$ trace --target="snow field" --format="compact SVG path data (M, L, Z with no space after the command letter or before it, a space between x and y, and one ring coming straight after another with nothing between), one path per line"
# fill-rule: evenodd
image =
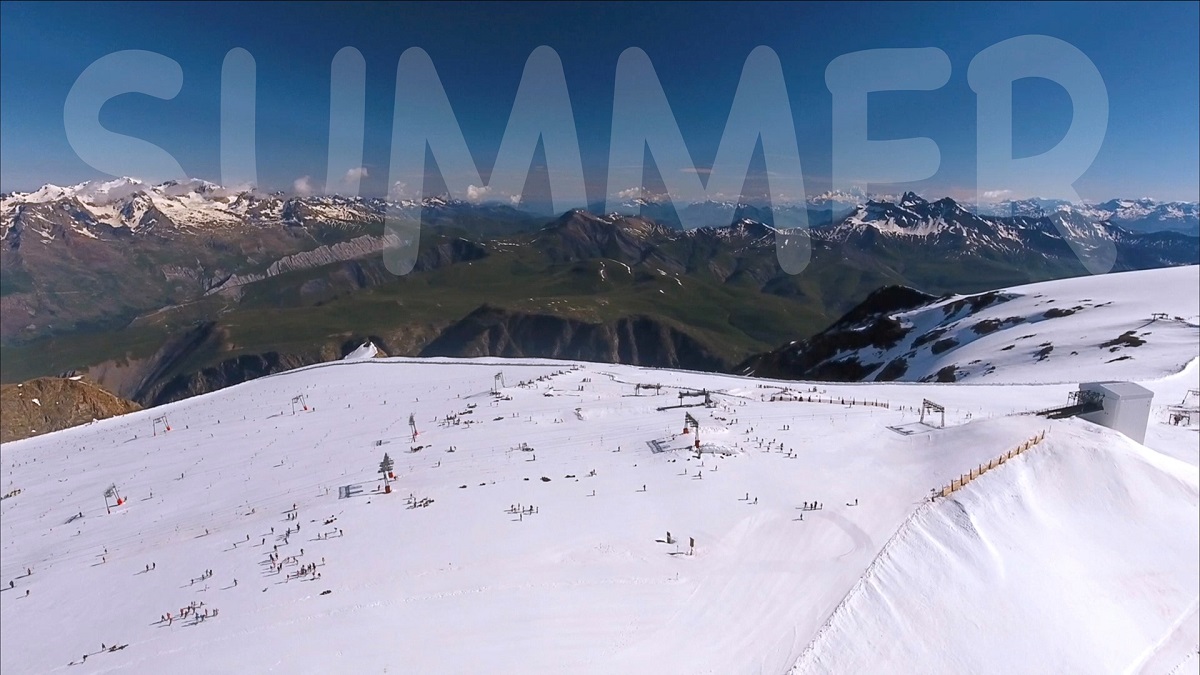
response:
M848 646L842 636L848 606L872 630L914 641L922 610L946 614L944 643L1012 673L1057 653L1062 662L1121 668L1187 641L1171 624L1195 602L1196 542L1177 533L1197 529L1195 469L1087 425L1010 413L1064 403L1070 385L990 386L777 383L711 374L532 360L364 359L308 367L146 411L0 447L3 492L20 487L21 495L0 502L2 546L0 609L0 670L7 672L231 672L660 672L740 673L921 666L942 655L934 647L877 653L878 642ZM1029 641L1022 621L1079 619L1087 610L1097 615L1062 641L1036 640L1021 650L991 650L975 642L989 627ZM925 507L930 491L1044 429L1048 445L981 477L947 500ZM890 408L765 400L785 386L799 392L815 386L823 399L886 400ZM1196 432L1154 424L1148 443L1157 450L1184 458ZM733 453L694 455L682 430L685 410L700 420L702 444ZM947 429L915 425L922 397L947 405ZM221 614L203 621L158 622L163 614L201 601ZM677 387L711 390L718 407L656 408L678 404ZM393 494L376 493L383 452L395 462ZM101 493L113 482L129 502L106 515ZM988 535L980 538L949 510L958 503ZM882 603L855 599L856 587L877 584ZM276 575L265 562L278 545L281 559L298 558ZM661 382L662 394L634 396L634 382ZM321 579L287 578L302 565L316 563ZM152 418L165 413L174 430L152 436ZM987 609L966 620L954 597ZM290 399L302 393L311 410L291 413ZM509 384L498 397L490 393L497 370ZM339 500L340 486L361 485L362 494ZM1140 534L1135 526L1160 513L1163 520ZM1089 609L1078 600L1110 586ZM414 443L409 435L410 413L421 431ZM885 560L871 564L899 530ZM100 644L129 646L101 654Z

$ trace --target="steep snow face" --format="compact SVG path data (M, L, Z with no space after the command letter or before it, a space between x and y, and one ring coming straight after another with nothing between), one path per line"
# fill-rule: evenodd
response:
M1200 595L1200 532L1197 527L1198 475L1196 466L1167 458L1115 434L1078 421L1058 426L1044 444L976 479L949 498L919 508L895 535L801 658L792 673L960 672L1004 672L1014 653L1039 654L1036 670L1048 672L1167 672L1194 655L1200 636L1197 600Z
M991 383L1043 383L1074 380L1084 371L1096 379L1139 379L1159 377L1180 370L1196 356L1200 337L1200 267L1188 266L1056 280L974 295L945 298L913 310L886 316L874 315L852 325L836 325L817 337L785 347L796 363L814 343L838 344L838 335L863 331L884 321L899 325L895 342L838 350L821 363L825 366L854 363L865 373L864 380L880 380Z
M378 348L371 341L367 341L342 358L345 361L351 361L375 358L379 352Z
M873 561L905 523L918 522L949 548L918 548L943 598L963 597L1004 610L938 626L948 643L997 656L985 671L1028 672L1047 662L1099 673L1124 669L1137 654L1175 656L1170 621L1195 601L1196 478L1105 431L1013 413L1063 403L1072 386L813 385L631 367L527 360L373 359L333 362L260 379L174 404L0 447L0 483L10 496L0 502L0 585L14 587L0 595L0 670L7 672L102 672L345 672L785 672L834 637L844 600L868 571L894 569ZM1045 458L1012 479L988 473L948 502L922 508L931 491L1043 430L1049 432ZM1052 642L1036 614L1057 601L1072 608L1051 616L1077 617L1080 594L1117 579L1102 598L1117 620L1090 619L1086 641ZM1148 444L1195 463L1196 430L1164 425L1156 409ZM967 504L997 555L955 535L962 522L938 514L957 503ZM901 609L920 608L925 587L889 582L887 599ZM947 406L946 429L932 429L916 421L923 397ZM989 629L1012 631L1022 649L991 650ZM887 608L868 603L863 625L889 627ZM1145 385L1164 396L1187 385L1177 376ZM986 593L1002 562L1014 587ZM180 618L179 609L200 602L217 616ZM390 494L381 491L384 453L394 462ZM104 495L111 485L124 501L109 512ZM1164 518L1134 537L1129 524L1154 518ZM698 401L706 389L716 407L670 407ZM898 655L873 669L923 661ZM871 657L861 650L845 655L851 668ZM1087 374L1057 372L1046 379L1064 381ZM687 411L700 427L683 435ZM1177 540L1156 546L1169 529Z

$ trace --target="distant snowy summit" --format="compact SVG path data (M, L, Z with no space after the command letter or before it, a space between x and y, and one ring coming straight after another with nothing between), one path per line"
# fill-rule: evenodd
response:
M290 196L280 192L264 193L251 189L228 188L198 179L171 181L154 185L130 177L106 181L93 181L66 187L47 185L33 192L7 194L0 198L0 238L6 235L18 224L57 223L87 236L89 227L103 226L135 232L166 228L191 229L276 225L304 225L314 222L351 225L382 221L389 207L405 211L426 207L439 208L461 204L441 197L431 197L422 203L335 195L307 196Z
M380 223L390 207L407 214L423 208L447 212L501 209L510 213L522 209L509 203L454 200L444 195L415 200L390 201L374 197L351 197L334 194L305 196L221 186L198 178L154 184L127 177L103 181L91 181L66 187L48 184L32 192L16 192L0 196L0 239L17 224L58 223L88 236L87 227L102 226L134 232L159 228L195 229L240 226ZM860 189L827 191L796 202L783 202L769 206L735 201L704 201L675 206L663 197L641 197L620 204L620 213L643 216L674 226L682 220L707 226L725 226L740 219L770 224L802 210L811 225L838 223L848 215L857 215L874 204L891 204L906 208L923 203L944 203L946 199L929 201L909 192L902 196L870 194ZM1200 206L1195 202L1162 202L1146 199L1112 199L1098 204L1072 204L1061 200L1031 199L962 206L964 210L989 218L1032 217L1065 217L1074 221L1107 222L1135 232L1174 231L1200 237Z
M1095 204L1075 204L1061 200L1035 198L977 205L973 210L979 214L999 217L1020 216L1038 217L1066 214L1096 221L1106 221L1136 232L1174 231L1200 237L1200 204L1193 202L1172 201L1162 202L1147 198L1135 199L1115 199Z

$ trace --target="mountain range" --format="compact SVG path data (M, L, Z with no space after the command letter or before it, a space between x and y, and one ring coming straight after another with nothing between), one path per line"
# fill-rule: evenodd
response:
M482 209L488 216L521 220L522 208L501 202L469 202L442 196L428 198L419 204L413 200L389 201L379 198L344 197L337 195L301 196L228 188L196 178L153 185L129 177L106 181L93 181L65 187L48 184L33 192L3 194L0 209L0 237L4 237L24 212L36 217L39 205L53 205L67 210L81 222L135 230L161 225L183 227L324 223L358 224L380 220L389 205L407 213L424 206L451 212ZM1076 203L1055 199L1034 198L974 204L963 203L963 208L988 217L1049 217L1059 213L1114 224L1135 232L1175 231L1200 237L1200 203L1150 199L1113 199L1099 203ZM817 222L837 220L869 202L902 202L903 196L870 194L858 188L847 191L827 191L807 198L804 202L775 204L775 210L807 209ZM729 212L765 222L770 219L771 208L738 202L707 202L684 204L682 209L701 215L698 221L705 226L721 226L730 223ZM640 215L669 224L679 224L672 204L663 198L637 198L622 204L620 212L640 211ZM602 214L605 206L596 203L587 210Z
M1135 199L1114 199L1096 204L1074 204L1062 200L1034 199L1007 201L979 206L974 209L978 214L993 216L1043 216L1061 212L1090 220L1109 222L1131 231L1139 232L1174 231L1200 237L1200 206L1195 202L1184 202L1178 201L1162 202L1147 198Z
M801 275L785 274L776 260L772 212L751 205L703 203L683 207L713 214L712 225L683 231L652 202L627 205L641 215L600 214L579 210L550 218L502 204L477 204L440 198L390 204L380 199L252 193L196 181L149 185L126 179L4 196L0 208L0 338L4 383L75 371L142 405L155 405L269 373L340 356L369 338L389 355L549 357L726 371L752 356L818 333L881 286L904 285L934 294L963 293L1087 273L1061 232L1115 247L1115 271L1189 264L1200 262L1200 240L1177 231L1137 232L1081 207L1003 217L977 213L948 198L930 201L911 193L890 199L869 199L845 211L810 218L811 263ZM414 272L400 278L388 272L382 253L398 242L383 224L389 208L425 224ZM814 199L809 204L779 207L819 210Z

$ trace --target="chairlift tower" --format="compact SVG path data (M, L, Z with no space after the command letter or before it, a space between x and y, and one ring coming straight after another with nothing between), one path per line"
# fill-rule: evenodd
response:
M506 386L504 378L503 371L495 373L492 394L500 394L502 389Z
M689 413L685 413L685 424L683 432L685 434L689 434L691 429L695 429L694 438L694 446L699 456L700 440L700 426L697 419Z
M111 506L109 502L110 499L115 500L116 505L120 506L124 503L124 499L119 494L117 486L113 483L105 489L104 494L106 509L106 513L111 513Z
M295 396L291 398L291 411L294 416L296 413L296 407L298 403L303 411L308 411L306 397L302 394Z
M1186 392L1179 404L1167 405L1168 421L1171 425L1180 425L1191 426L1194 420L1200 420L1200 390L1192 389Z
M416 424L415 419L415 414L410 414L409 421L410 430L411 430L412 439L414 442L419 434Z
M156 437L159 426L162 426L164 433L171 431L171 426L170 426L166 415L161 415L153 418L153 435Z
M684 405L682 400L686 397L704 397L704 407L714 407L714 406L710 393L706 388L699 391L680 391L678 394L681 408Z
M940 423L938 424L938 428L944 428L945 424L945 410L944 406L933 402L928 399L923 399L920 415L920 422L925 423L926 412L935 413L940 413Z

